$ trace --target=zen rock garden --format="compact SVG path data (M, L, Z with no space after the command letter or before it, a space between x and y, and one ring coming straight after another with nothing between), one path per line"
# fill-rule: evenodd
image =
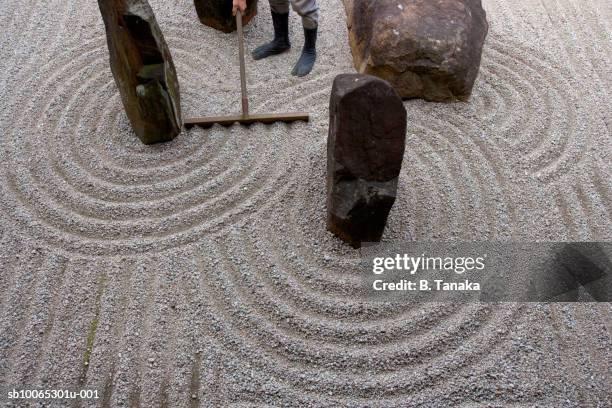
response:
M390 212L396 198L398 179L404 154L407 125L407 115L402 99L421 98L430 101L464 101L469 98L478 72L488 25L480 0L402 0L392 1L344 0L350 43L357 74L340 74L333 83L330 100L327 152L327 228L356 249L364 242L380 242ZM146 0L98 0L107 35L111 69L135 134L146 144L170 141L180 133L182 125L179 86L171 55L151 8ZM231 10L231 0L195 0L194 5L201 23L224 32L232 32L237 28ZM257 14L257 0L251 0L243 17L243 23L247 23Z

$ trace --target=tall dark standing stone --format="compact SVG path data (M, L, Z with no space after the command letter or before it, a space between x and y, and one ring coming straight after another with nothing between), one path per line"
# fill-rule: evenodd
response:
M381 239L389 212L396 198L397 184L405 147L406 127L406 111L398 94L387 82L373 76L356 74L344 74L336 77L333 84L330 103L330 121L327 151L327 225L329 230L354 247L359 248L362 242L376 242Z
M120 92L125 110L135 132L143 143L148 144L170 141L180 133L182 124L181 119L179 85L171 55L151 8L146 0L97 0L105 25L112 72Z
M488 30L486 15L480 0L397 0L391 1L343 0L348 17L349 39L355 66L358 72L377 76L390 82L403 98L423 98L430 101L452 101L469 99L480 66L482 50Z
M196 11L201 22L206 25L226 33L232 32L237 30L235 18L232 14L232 0L194 0ZM246 25L257 13L257 0L247 0L247 8L243 14L243 24Z

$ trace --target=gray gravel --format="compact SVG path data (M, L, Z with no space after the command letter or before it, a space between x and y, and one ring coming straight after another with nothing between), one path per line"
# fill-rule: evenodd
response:
M361 297L357 253L326 232L324 183L328 101L332 80L339 73L353 71L341 1L323 0L319 59L314 72L303 80L289 76L302 42L298 17L292 15L291 26L294 49L283 57L247 63L252 107L255 112L310 111L314 119L308 124L192 129L166 145L144 147L131 132L111 75L102 22L95 1L1 0L0 11L0 387L98 389L102 398L95 401L37 403L31 406L108 407L261 407L265 406L326 407L494 407L498 406L609 407L611 304L396 305L369 302ZM384 239L539 240L608 240L612 239L610 105L612 8L606 0L486 0L491 28L471 103L443 104L409 101L407 147L398 198ZM200 25L190 1L151 0L172 52L180 79L184 117L238 112L239 98L236 38ZM247 28L247 45L251 49L272 35L269 6L262 0L259 15Z

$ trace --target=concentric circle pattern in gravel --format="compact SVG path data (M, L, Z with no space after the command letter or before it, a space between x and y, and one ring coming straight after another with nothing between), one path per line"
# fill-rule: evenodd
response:
M357 253L325 231L325 165L329 93L335 75L353 71L343 8L339 0L320 1L322 14L319 60L312 74L300 80L289 75L303 41L298 17L291 15L293 50L283 56L246 64L253 112L310 111L311 123L185 130L173 143L144 147L132 133L110 71L102 21L95 1L47 2L4 0L0 12L0 119L0 387L98 389L101 400L76 402L68 406L137 407L343 407L529 407L602 407L610 405L610 305L478 304L400 304L373 302L362 297ZM409 100L407 146L397 199L384 240L611 240L612 206L610 110L612 9L607 1L549 0L485 0L490 28L479 76L470 103L440 104ZM236 38L200 25L191 1L150 1L170 47L179 76L184 117L229 114L240 109ZM268 2L261 1L259 16L246 28L246 45L251 49L271 36ZM43 406L66 406L58 401Z

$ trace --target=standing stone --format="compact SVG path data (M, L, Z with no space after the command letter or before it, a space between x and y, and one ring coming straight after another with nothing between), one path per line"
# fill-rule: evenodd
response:
M373 76L356 74L343 74L336 77L333 84L330 103L330 121L327 151L327 225L329 230L356 248L360 247L362 242L376 242L381 239L389 212L396 198L397 184L405 147L406 125L406 112L400 97L394 89L385 81Z
M427 100L444 102L469 99L479 69L483 45L488 31L488 23L480 0L397 0L391 1L343 0L348 17L349 39L355 66L358 72L379 76L392 84L402 98L423 98Z
M171 55L151 8L146 0L97 0L105 25L112 72L120 92L125 110L135 132L143 143L150 144L172 140L181 132L180 92L177 77Z
M235 18L232 14L232 0L194 0L195 7L199 18L202 23L206 25L226 33L234 32L237 28ZM247 0L247 8L243 14L243 24L246 25L257 13L257 0Z

